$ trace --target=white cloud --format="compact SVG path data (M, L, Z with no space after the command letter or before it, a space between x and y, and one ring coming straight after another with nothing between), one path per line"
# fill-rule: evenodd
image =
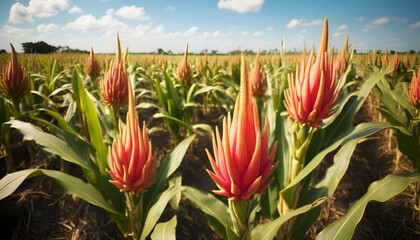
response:
M297 34L297 42L302 43L303 43L305 39L305 35L301 34Z
M274 29L272 26L268 26L266 29L267 32L271 32L275 30Z
M1 31L2 35L10 37L20 37L25 36L33 31L31 30L33 29L27 29L14 27L7 25L6 25L2 27Z
M137 25L134 29L132 34L135 36L140 37L146 37L148 32L149 32L151 28L151 24L146 25L140 24L141 25Z
M113 15L114 14L114 10L115 9L111 8L107 10L106 13L108 15Z
M37 31L42 33L49 34L55 32L59 29L58 25L54 24L55 23L51 23L47 25L42 24L38 25L36 29L37 29Z
M409 26L410 29L413 29L420 28L420 21L419 21L415 23L414 23Z
M257 31L255 32L254 32L253 36L256 37L262 36L265 34L261 31Z
M322 19L316 19L314 20L313 20L309 23L307 23L307 26L312 27L310 26L315 26L323 24L324 20Z
M217 30L214 32L213 32L211 36L214 37L219 37L221 35L221 31Z
M297 19L293 19L285 26L288 28L293 28L298 26L301 25L302 20Z
M168 11L175 11L176 9L176 7L171 5L167 5L165 9Z
M364 17L359 17L358 16L357 21L361 22L364 21Z
M9 22L17 22L15 23L29 22L27 21L33 22L32 16L40 18L46 18L51 17L68 8L69 4L68 5L68 0L30 0L28 6L25 6L20 3L16 3L11 6L9 13L9 19L8 17Z
M389 18L385 17L381 17L379 18L374 20L370 23L365 25L363 29L361 30L364 32L368 32L373 29L380 25L383 25L388 23L389 22Z
M106 15L98 19L93 16L89 14L90 15L83 15L79 17L75 20L66 24L65 29L69 29L80 30L84 32L94 31L103 32L107 35L113 35L117 32L127 32L131 29L127 25L117 20L110 15Z
M222 32L219 30L217 30L213 32L205 32L200 36L205 39L212 38L216 38L222 35Z
M385 24L389 22L389 18L385 17L380 17L382 18L374 19L376 20L372 21L372 25L378 26L376 25L381 25Z
M338 29L340 31L342 31L346 29L347 27L347 25L343 24L339 26Z
M347 25L345 24L340 25L337 29L337 31L332 34L334 35L332 36L337 37L341 36L345 33L341 32L347 29Z
M289 23L285 26L288 28L293 28L298 26L309 27L320 25L322 24L324 20L322 19L315 19L308 22L307 22L302 19L293 19L289 21Z
M42 18L46 18L51 17L68 8L68 1L66 0L31 0L29 1L29 5L28 7L31 13L37 17Z
M239 34L242 36L248 36L248 32L246 31L244 31Z
M14 4L13 4L9 12L9 16L8 21L11 22L19 23L26 22L33 22L31 13L30 12L27 8L20 3L19 2Z
M256 12L260 11L262 6L264 2L264 0L219 0L218 5L218 9L223 9L235 11L240 13L251 12Z
M183 36L188 37L190 37L194 35L198 32L199 28L195 26L190 27L187 31L186 30L183 34Z
M306 33L308 30L305 28L304 27L301 31L301 33Z
M128 19L139 20L149 20L150 18L146 13L144 7L137 7L134 5L130 5L132 6L124 6L115 12L115 15Z
M73 6L68 12L69 14L73 14L82 13L82 10L77 6Z
M152 33L157 34L163 34L165 30L163 26L164 25L159 25L151 31Z

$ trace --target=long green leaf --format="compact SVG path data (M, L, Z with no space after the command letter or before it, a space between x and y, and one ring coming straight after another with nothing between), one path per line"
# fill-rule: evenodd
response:
M324 202L328 198L321 198L311 204L306 205L296 209L292 210L272 221L262 224L259 225L254 228L251 233L251 239L262 239L267 240L274 239L278 231L282 225L290 219L300 214L302 214L318 206Z
M216 198L212 194L187 186L182 187L182 192L186 198L188 198L196 207L200 209L206 214L214 218L220 224L226 229L233 227L228 208L228 206Z
M107 149L103 140L103 137L96 110L92 102L88 96L80 78L79 74L76 68L72 71L72 78L73 88L76 98L78 95L80 104L80 109L86 118L90 141L96 150L96 159L99 170L101 174L106 175L107 157Z
M48 177L60 186L60 191L67 194L73 194L82 199L92 204L102 208L111 213L118 215L123 215L115 210L104 198L100 191L98 191L95 187L88 183L83 182L82 180L78 178L62 172L54 170L36 169L25 169L27 170L18 171L7 175L0 180L0 200L8 196L14 192L22 183L26 179L41 175L44 175Z
M361 139L365 137L369 136L386 128L390 126L384 123L374 122L369 122L367 123L361 123L355 127L350 131L348 135L337 140L318 154L311 160L309 162L295 178L291 182L283 191L285 191L295 185L303 179L315 169L322 161L327 154L333 151L342 144L352 140Z
M313 157L327 146L331 145L331 143L339 138L345 137L351 129L353 125L353 118L362 106L372 89L384 76L392 71L392 69L387 69L385 70L377 71L370 76L357 91L353 92L343 99L343 100L339 105L335 113L329 118L324 121L325 124L320 131L316 131L310 145L307 155L307 160Z
M59 155L62 159L76 164L80 166L89 170L93 171L97 168L91 161L86 153L82 147L79 151L71 147L71 143L66 142L55 136L44 132L39 128L29 123L24 122L17 120L12 120L7 123L10 124L12 128L16 128L24 135L24 139L29 140L34 140L38 144L44 147L46 151L55 154Z
M58 124L59 128L65 131L70 133L75 136L78 136L77 132L69 125L61 114L57 112L46 109L37 109L40 111L44 111L50 115L51 116L55 118Z
M334 162L332 166L328 168L326 173L324 179L319 182L314 188L324 188L328 189L328 196L331 198L336 188L346 172L350 162L351 157L358 143L359 139L353 139L344 144L340 150L335 154L334 158Z
M186 128L190 129L192 127L189 124L169 114L161 113L163 112L158 112L153 115L154 118L165 118L170 120Z
M174 196L181 190L180 186L174 186L176 187L169 188L160 195L158 197L156 202L152 205L150 209L145 209L147 212L147 216L146 216L143 228L140 239L143 240L150 234L162 214L170 199Z
M151 236L151 239L154 240L175 240L176 238L176 231L177 219L175 215L172 219L166 222L157 224Z
M168 180L173 173L178 169L190 144L195 137L195 135L191 135L176 146L175 149L162 160L156 174L156 181L151 189L144 193L145 203L144 207L146 210L150 208L153 203L157 201L157 196L164 190L166 185L168 184Z
M328 168L324 177L320 182L315 185L315 188L302 192L300 199L300 205L302 205L310 203L321 197L332 197L332 196L341 180L346 172L352 155L354 150L358 143L358 138L345 143L335 155L333 165ZM298 215L294 229L293 237L300 239L314 223L319 216L321 210L321 206L318 206L306 214Z
M365 195L358 200L354 202L344 217L328 226L320 233L318 235L316 239L321 240L342 240L351 239L355 229L362 217L368 203L372 201L384 202L400 193L410 184L414 182L420 181L420 173L415 174L397 175L390 174L381 180L373 182L369 187Z

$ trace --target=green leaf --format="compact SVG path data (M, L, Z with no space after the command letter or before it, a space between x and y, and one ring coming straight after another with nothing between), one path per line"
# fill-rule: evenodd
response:
M288 211L287 213L283 215L272 221L270 221L266 223L257 225L252 231L251 234L251 239L263 239L265 240L274 239L278 231L282 225L290 219L300 214L302 214L318 206L324 202L325 202L327 198L321 198L311 204L306 205L296 209Z
M86 118L87 128L89 132L90 143L93 145L96 150L96 163L98 167L101 174L106 175L107 157L107 149L103 140L103 137L96 110L92 102L88 96L80 78L79 74L76 68L72 72L72 79L73 89L75 96L79 98L80 105L80 109L82 113Z
M170 199L169 204L170 205L172 209L177 210L179 209L179 203L181 202L182 194L180 190L178 193L177 193ZM169 186L170 188L175 187L181 187L182 185L182 176L179 172L179 174L175 176L169 180Z
M155 226L157 222L162 214L170 199L174 196L181 190L180 186L176 186L172 188L169 188L160 195L158 197L156 202L152 205L150 209L145 209L146 212L147 210L147 216L146 216L143 228L140 239L143 240L148 236Z
M327 154L335 150L336 148L345 143L352 140L359 140L363 138L371 135L384 129L390 126L384 123L374 122L369 122L367 123L360 123L349 132L347 136L338 139L334 142L328 147L323 150L312 159L309 162L290 183L283 191L289 189L301 181L317 167L322 161Z
M227 230L225 226L224 226L216 219L212 216L208 214L204 213L205 216L208 222L209 226L211 226L212 229L218 233L225 239L231 239L228 235L230 236L228 231L229 231L229 227ZM236 236L236 235L233 231L233 229L231 229L230 232L231 232L231 236Z
M270 184L263 195L260 195L260 203L264 216L271 220L278 217L278 212L277 205L279 198L279 192L276 184Z
M324 121L321 131L316 131L310 145L307 155L309 159L315 155L321 150L327 146L331 145L332 142L347 135L353 125L353 119L355 115L359 110L370 93L372 89L384 76L392 71L392 69L386 69L373 73L363 84L360 89L350 94L341 101L335 113L329 118Z
M78 149L77 151L72 147L73 143L69 142L66 142L55 136L44 132L39 128L29 123L24 122L17 120L12 120L7 123L10 124L12 128L16 128L24 135L24 139L29 140L34 140L38 144L44 147L46 151L55 154L59 155L62 159L76 164L80 166L89 170L94 171L96 167L89 158L89 156L83 148ZM79 143L74 142L75 146Z
M159 118L163 118L168 119L176 123L181 126L185 127L186 128L191 128L189 124L169 114L161 113L163 112L158 112L153 115L153 117L157 119Z
M412 161L415 168L418 172L420 169L420 147L419 142L417 142L413 135L407 135L402 132L397 130L397 134L396 135L398 143L398 147L400 151L404 154Z
M343 177L347 170L350 162L351 157L358 143L359 139L358 138L349 141L341 147L339 151L334 155L334 161L333 165L328 168L325 175L324 179L319 182L314 188L327 188L328 192L327 196L331 197L335 191L339 183Z
M58 171L54 170L36 169L27 169L25 170L19 171L8 174L0 180L0 200L8 196L14 192L22 183L26 179L41 175L44 175L50 178L54 182L60 186L60 191L67 194L73 194L82 199L94 205L102 208L111 213L118 215L123 215L115 210L104 198L100 191L90 184L84 182L80 179L65 173Z
M169 221L162 223L158 223L155 228L155 229L152 234L151 237L152 240L175 240L176 238L176 225L177 223L176 216L173 216Z
M196 131L200 129L210 134L210 136L213 132L213 131L212 127L208 124L207 124L201 123L203 124L195 124L191 127Z
M215 229L220 229L219 225L223 225L225 232L227 228L228 229L233 229L232 221L230 217L228 206L219 200L210 193L187 186L182 187L182 192L186 198L190 200L193 205L200 209L206 214L212 217L214 221L210 222L208 223L212 224L216 220ZM224 232L219 232L223 235L227 234Z
M195 137L195 135L191 135L176 146L175 149L162 160L161 159L160 165L156 173L156 181L153 185L151 189L144 193L145 202L144 206L146 210L150 208L153 203L157 201L157 195L161 193L165 188L168 183L168 180L173 173L178 169L190 144Z
M301 193L300 201L300 205L302 205L310 203L321 197L332 197L339 183L343 177L347 170L352 155L358 143L358 138L345 143L335 155L333 165L328 168L325 175L323 179L315 185L315 188L305 191ZM299 216L296 221L294 228L293 238L297 238L300 239L314 223L317 219L321 210L321 206L318 206L307 213Z
M176 238L176 230L177 220L176 216L173 216L172 219L166 222L157 224L151 236L151 239L154 240L175 240Z
M365 195L353 203L345 216L326 227L323 231L319 233L316 239L321 240L332 240L336 239L341 240L351 239L355 229L362 217L368 203L372 201L384 202L402 192L409 184L420 181L420 173L415 174L396 175L390 174L381 180L373 182L369 187Z
M69 125L61 114L57 112L46 109L37 109L40 111L44 111L56 119L59 127L60 128L67 132L71 133L73 135L78 136L77 132Z

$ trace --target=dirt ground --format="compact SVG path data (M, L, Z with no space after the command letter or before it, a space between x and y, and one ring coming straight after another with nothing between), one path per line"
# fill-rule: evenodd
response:
M69 196L54 193L50 182L45 177L37 177L26 181L17 191L7 198L0 201L0 227L2 234L2 239L124 239L115 224L110 221L108 216L103 210L80 199ZM396 150L396 143L390 131L384 131L375 135L368 140L359 144L354 153L348 170L334 195L322 212L316 224L310 230L306 238L312 239L327 225L343 216L347 211L349 204L363 195L371 182L382 178L389 173L409 171L413 171L410 161ZM410 185L403 193L384 203L370 203L361 221L357 226L353 239L420 239L420 224L413 216L413 205L414 185ZM194 141L181 166L184 185L189 185L208 191L215 189L215 185L204 170L210 167L204 149L211 148L211 142L209 137L199 136ZM162 216L167 219L174 214L178 215L177 239L222 239L208 225L205 217L200 211L192 207L188 200L182 200L180 207L177 211L168 209ZM32 144L28 143L22 144L19 136L15 133L12 143L14 160L17 170L31 167L56 168L59 160L47 154ZM355 123L366 121L381 121L381 117L374 107L378 105L371 96L354 120ZM165 136L167 133L161 132L151 136L153 143L159 142L162 149L155 149L164 151L169 142ZM4 176L5 172L4 160L0 159L0 176ZM208 119L216 121L220 116L216 115ZM29 149L33 149L34 155L31 161ZM79 171L70 166L70 171Z

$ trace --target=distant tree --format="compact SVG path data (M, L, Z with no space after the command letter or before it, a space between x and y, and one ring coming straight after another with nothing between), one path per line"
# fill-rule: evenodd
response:
M0 54L7 54L7 51L5 49L1 49L0 52Z
M416 52L416 51L412 49L411 51L410 49L410 54L415 54Z
M85 50L75 49L68 49L60 51L60 53L76 53L89 54L89 51Z
M207 54L209 52L207 51L209 50L205 49L201 51L200 54L203 55Z
M217 50L211 50L211 53L215 55L216 53L217 55Z
M28 42L22 43L22 48L23 46L24 53L52 53L57 51L58 49L59 48L51 45L50 45L43 41L40 41L35 43L31 42Z
M395 50L390 50L390 54L392 55L395 54Z
M159 54L165 54L165 51L163 49L159 48L157 50L158 55Z

